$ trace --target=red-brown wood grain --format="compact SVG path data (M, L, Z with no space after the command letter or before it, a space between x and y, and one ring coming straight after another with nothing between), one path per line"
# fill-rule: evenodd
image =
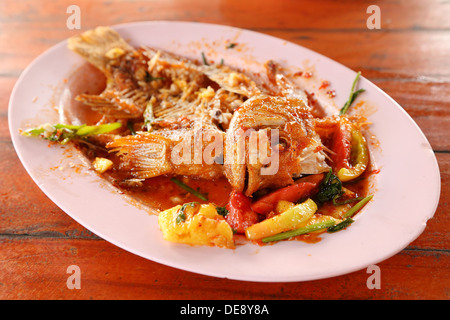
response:
M0 3L0 299L293 299L448 299L450 286L449 229L450 129L450 2L437 0L361 1L303 1L237 0L223 1L181 0L123 1L113 0L95 1L5 0ZM429 140L435 153L441 170L442 192L437 212L428 223L424 233L398 254L378 264L381 271L381 289L369 289L366 284L369 274L364 270L329 279L292 283L257 283L214 278L174 269L139 257L108 243L77 223L48 199L26 173L13 148L8 129L8 101L13 87L20 74L33 59L56 43L82 31L100 25L107 25L144 20L173 20L205 22L235 26L269 34L310 48L362 73L399 103L417 123ZM366 28L367 6L377 4L381 10L381 30L370 30ZM66 29L67 6L77 4L81 10L81 30ZM82 272L81 289L68 290L66 269L71 265L78 265Z

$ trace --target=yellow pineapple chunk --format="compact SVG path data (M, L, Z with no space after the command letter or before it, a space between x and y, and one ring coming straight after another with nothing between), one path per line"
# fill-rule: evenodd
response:
M158 223L163 235L164 239L168 241L193 245L215 246L225 248L234 248L233 232L230 226L225 220L223 216L218 214L214 204L187 203L183 205L178 205L160 213L158 219Z

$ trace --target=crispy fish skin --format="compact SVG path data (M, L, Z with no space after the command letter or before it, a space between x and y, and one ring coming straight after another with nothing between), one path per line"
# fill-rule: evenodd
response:
M319 173L327 170L327 166L319 148L312 149L311 146L321 146L320 139L315 132L309 107L301 100L293 98L266 96L259 96L248 99L234 114L226 134L224 173L235 190L242 192L249 196L260 189L281 187L294 183L294 177L304 174ZM271 160L277 161L275 171L270 174L262 174L262 169L267 167L267 163L263 163L261 159L251 158L254 153L262 152L264 148L270 149L274 156ZM267 139L266 145L255 145L255 140L249 139L248 131L259 133L263 130L270 131L276 131L278 141L271 141ZM306 158L305 150L312 154L312 162L305 169L302 162Z

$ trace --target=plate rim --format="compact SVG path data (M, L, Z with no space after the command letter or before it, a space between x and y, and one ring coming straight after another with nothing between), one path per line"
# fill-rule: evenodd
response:
M59 207L61 206L40 186L32 173L29 169L23 156L17 148L17 142L15 141L16 133L12 131L13 129L11 114L14 103L14 97L22 82L25 81L28 73L40 60L43 56L51 54L51 52L59 50L66 44L67 39L65 39L45 50L31 61L18 78L11 92L8 107L8 121L9 129L14 148L23 166L28 174L46 196ZM139 21L122 23L109 26L115 29L126 28L132 26L141 26L163 24L193 24L207 28L211 26L222 28L227 28L244 32L257 34L261 36L272 38L276 41L283 41L306 50L319 57L348 70L355 72L346 66L322 54L296 43L264 33L232 26L212 23L181 21L151 20L153 21ZM124 247L118 242L102 235L103 239L127 251L152 261L182 270L219 278L227 278L245 281L268 282L296 282L327 278L347 274L361 269L361 266L356 266L352 269L348 267L348 272L337 274L331 274L302 279L287 279L283 280L277 279L271 280L251 279L247 277L240 278L236 276L230 278L226 275L222 276L212 273L199 272L168 263L154 258L150 259L141 253L129 249ZM424 224L417 228L415 235L411 236L406 244L380 258L376 263L383 261L396 254L402 250L421 235L426 227L427 223L434 215L438 207L441 193L441 183L439 165L436 156L433 151L434 166L437 174L437 197L433 202L433 209ZM362 76L361 78L368 82L380 92L394 105L395 105L415 128L415 129L428 144L432 150L431 146L425 134L414 120L399 103L398 103L383 90L366 78ZM62 209L66 214L89 230L79 218L75 217L66 210ZM101 232L95 231L94 234L101 234Z

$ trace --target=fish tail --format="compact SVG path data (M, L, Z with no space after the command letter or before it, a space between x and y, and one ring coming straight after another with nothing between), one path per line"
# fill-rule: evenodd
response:
M107 147L111 152L115 152L121 159L121 163L120 170L128 173L135 178L144 179L155 177L169 173L173 170L169 158L170 153L169 152L171 140L164 138L164 137L152 134L138 134L119 138L107 145Z
M68 43L68 48L83 57L89 62L101 70L104 71L108 62L113 58L117 57L117 54L121 52L132 51L133 49L116 31L110 28L101 26L85 32L79 35L69 38Z

